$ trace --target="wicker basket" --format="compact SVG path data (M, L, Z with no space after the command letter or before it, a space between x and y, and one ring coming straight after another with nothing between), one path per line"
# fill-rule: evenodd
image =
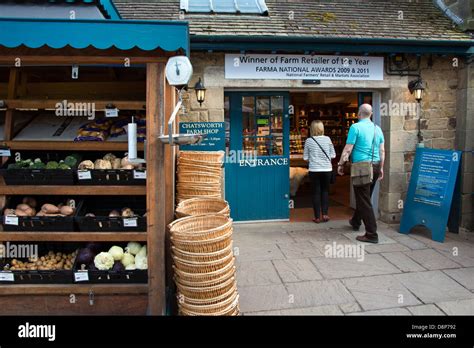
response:
M232 233L232 219L224 215L218 214L204 214L202 215L185 217L177 220L169 224L171 237L173 238L173 241L185 242L186 241L196 241L209 242L217 238L228 235L229 232Z
M180 283L185 284L193 284L197 287L198 286L211 286L217 284L230 275L235 275L235 265L232 263L228 263L225 267L215 271L206 273L189 273L182 271L178 269L173 265L173 269L176 275L179 279Z
M224 199L203 198L199 198L190 199L182 202L178 204L175 211L177 218L189 216L193 216L212 213L221 214L230 217L230 208L228 203Z
M228 234L221 237L206 241L191 241L175 240L173 236L170 237L172 244L177 248L181 250L196 253L210 253L225 249L232 243L232 231L229 231Z
M232 242L229 246L222 250L210 253L197 253L187 252L179 249L173 246L171 247L172 255L177 257L182 260L196 262L204 262L220 260L226 256L233 253L232 246L233 248Z
M182 314L189 315L227 315L233 312L238 305L239 296L236 290L232 295L228 298L218 303L207 305L197 305L186 303L187 302L180 303L180 310Z
M176 268L182 271L189 273L207 273L215 271L223 268L229 263L234 263L234 257L232 253L228 255L219 260L204 262L185 261L173 255L173 260Z
M180 160L183 159L187 159L200 161L211 162L222 162L225 154L223 151L180 151L178 157Z
M177 173L177 179L178 183L200 183L205 184L212 183L222 185L222 179L220 174L214 174L204 173L197 171L181 171Z
M224 269L209 273L205 274L200 274L186 273L175 269L175 281L180 283L182 285L192 287L209 287L217 285L222 283L226 281L230 278L235 277L235 265L228 265Z
M196 172L196 171L204 174L208 174L221 175L222 173L222 168L218 167L205 165L191 164L184 162L186 163L178 163L177 169L177 173Z
M176 198L178 204L186 200L194 198L197 198L198 197L196 195L181 194L180 195L178 191L177 198L177 200ZM202 195L199 195L198 198L210 198L220 199L222 198L222 194L220 193L218 194Z
M232 277L227 280L219 284L207 287L194 287L183 285L177 281L176 283L178 290L178 298L185 298L191 303L199 304L208 301L211 303L219 302L220 301L231 295L230 292L231 290L235 291L236 287L236 282L234 277Z

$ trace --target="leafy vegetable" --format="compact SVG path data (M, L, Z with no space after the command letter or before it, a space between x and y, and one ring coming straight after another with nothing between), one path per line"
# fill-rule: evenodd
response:
M135 262L135 257L131 254L127 252L125 252L121 261L124 266L126 267L131 264L134 264Z
M51 161L46 164L46 169L58 169L59 165L58 162L54 161Z
M130 242L126 245L128 246L124 249L127 251L131 254L134 255L138 254L142 247L140 243L136 242Z
M106 252L100 252L94 259L94 265L96 266L98 270L109 270L113 267L114 263L114 258L110 253Z
M116 261L120 261L123 258L124 254L123 248L122 248L118 246L112 246L109 250L109 252L108 253L112 255L114 260Z

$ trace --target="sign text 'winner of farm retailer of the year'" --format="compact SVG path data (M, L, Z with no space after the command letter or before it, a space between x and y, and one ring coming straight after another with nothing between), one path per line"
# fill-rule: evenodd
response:
M226 54L225 63L225 79L310 79L333 80L383 80L383 57L354 56L308 55L287 55L253 54L249 55L241 54Z

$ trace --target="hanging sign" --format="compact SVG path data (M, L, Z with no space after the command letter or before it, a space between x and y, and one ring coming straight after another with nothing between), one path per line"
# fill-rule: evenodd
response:
M206 135L201 143L197 144L185 145L180 145L180 150L197 151L223 151L225 148L225 126L224 122L180 122L180 134L202 134Z
M453 198L453 195L461 159L461 151L442 150L425 148L417 148L411 176L406 200L404 206L400 227L400 233L408 234L412 228L418 225L422 225L431 230L433 240L440 242L444 241L446 228Z
M384 57L357 56L344 56L340 55L336 56L326 55L283 55L261 54L226 54L225 59L225 79L267 79L290 80L383 80Z

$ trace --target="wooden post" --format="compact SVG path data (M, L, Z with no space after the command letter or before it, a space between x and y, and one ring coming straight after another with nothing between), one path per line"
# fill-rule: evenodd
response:
M153 315L164 315L166 309L165 260L166 213L165 215L166 199L165 150L165 146L158 138L164 122L165 108L165 80L164 71L165 65L161 63L147 63L146 89L147 131L146 135L147 145L147 208L148 272L148 292L148 314Z
M10 71L8 89L7 95L7 99L16 99L17 93L17 89L19 82L19 68L11 68ZM4 137L5 141L9 141L13 138L14 126L14 110L7 104L7 110L5 116L5 124Z

